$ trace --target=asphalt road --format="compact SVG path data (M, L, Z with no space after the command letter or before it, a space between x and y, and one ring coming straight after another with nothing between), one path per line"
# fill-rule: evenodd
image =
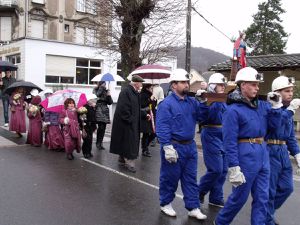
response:
M177 212L177 218L169 218L160 212L158 196L158 183L160 162L158 146L151 148L153 158L140 157L137 162L137 174L131 174L118 164L116 155L110 154L108 150L102 151L93 149L94 156L91 160L87 160L77 153L74 161L69 161L65 158L65 154L50 151L43 147L39 148L29 146L24 144L25 138L20 139L0 128L0 136L7 137L14 145L0 146L0 178L1 182L0 201L0 225L7 225L127 225L176 225L211 224L219 209L207 206L207 200L201 209L209 216L207 220L202 222L189 218L183 204L181 192L179 187L178 194L173 203L174 208ZM295 190L284 206L277 213L278 220L285 225L300 225L300 215L297 210L300 204L299 178L295 177ZM235 219L232 225L250 225L250 215L251 197L247 203ZM203 160L199 151L199 176L204 173ZM225 188L226 197L230 192L231 186L226 181ZM108 149L109 141L103 145Z

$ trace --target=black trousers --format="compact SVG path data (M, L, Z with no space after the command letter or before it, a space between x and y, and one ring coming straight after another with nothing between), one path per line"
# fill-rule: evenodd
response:
M100 122L98 122L97 137L96 144L97 146L100 145L102 146L102 143L104 138L106 127L106 123Z
M85 126L84 128L87 134L87 135L84 139L83 137L82 151L84 155L89 154L90 154L92 150L93 135L94 129L89 126Z
M154 133L143 133L142 140L141 139L142 144L141 142L142 146L142 151L145 152L143 151L148 151L148 147L151 142L156 136L156 134Z

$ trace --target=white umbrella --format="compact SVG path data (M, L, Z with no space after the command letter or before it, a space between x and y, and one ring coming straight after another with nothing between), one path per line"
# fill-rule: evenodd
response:
M106 81L108 82L113 81L117 82L118 81L124 81L124 80L121 76L117 75L113 75L109 73L105 73L107 74L99 74L94 77L91 81L99 82L100 81Z

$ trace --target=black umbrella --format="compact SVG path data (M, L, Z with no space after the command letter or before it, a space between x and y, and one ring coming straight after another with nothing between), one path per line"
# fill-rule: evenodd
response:
M0 71L4 72L5 71L15 71L19 68L18 67L10 62L6 61L4 61L0 60Z
M32 82L23 81L19 81L15 82L5 89L4 94L6 94L10 95L14 92L16 88L21 87L25 88L26 93L24 94L29 95L31 90L34 89L38 89L36 90L42 91L42 89L33 83Z

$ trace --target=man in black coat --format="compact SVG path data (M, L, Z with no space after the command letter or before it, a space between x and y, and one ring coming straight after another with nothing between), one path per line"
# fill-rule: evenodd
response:
M143 80L140 76L133 76L130 84L122 89L119 96L113 120L111 138L110 148L110 152L119 155L119 162L124 163L125 167L131 172L136 172L135 165L135 160L137 159L139 151L140 131L141 106L140 101L140 95L139 93L141 89Z
M9 111L8 113L9 105L9 96L8 94L4 94L4 92L12 83L16 82L16 80L15 78L11 76L11 71L6 71L5 73L5 77L2 78L2 82L0 82L0 87L2 91L2 101L3 105L4 117L5 122L4 126L7 127L9 122Z

